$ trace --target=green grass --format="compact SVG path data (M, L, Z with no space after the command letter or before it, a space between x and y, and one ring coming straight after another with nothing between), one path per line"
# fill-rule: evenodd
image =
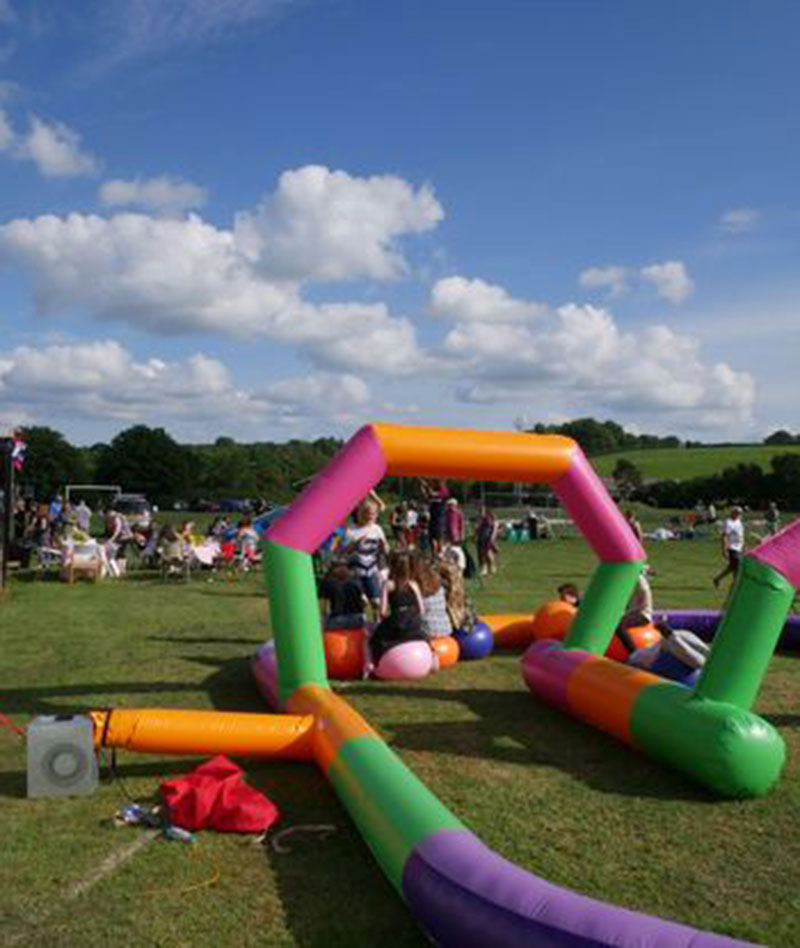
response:
M774 658L758 706L786 738L790 757L783 778L768 798L741 802L720 801L607 737L537 703L521 683L517 655L499 654L486 661L465 664L417 683L346 682L340 689L444 802L492 848L545 878L615 903L771 945L799 946L797 868L800 858L800 715L797 711L800 663L794 655ZM34 946L105 946L115 941L133 946L246 945L326 946L421 945L425 942L402 903L391 890L325 780L309 765L244 762L251 783L267 792L282 809L281 827L331 823L333 835L296 834L291 852L283 855L236 837L202 834L195 848L153 839L112 873L81 892L76 891L106 859L136 839L138 830L113 828L109 819L124 800L120 784L106 781L90 798L26 800L24 746L9 732L0 730L0 810L4 832L0 877L0 944ZM1 607L0 710L21 724L31 715L111 706L155 706L258 710L264 708L250 676L249 658L268 632L267 602L255 574L234 582L163 583L134 576L124 582L73 586L16 580ZM502 546L500 574L473 591L482 611L529 611L567 578L584 584L594 561L579 540ZM711 606L721 603L708 578L719 566L717 543L699 541L651 546L657 606ZM149 798L163 777L188 771L197 760L119 755L124 787L134 798ZM216 884L192 889L218 874Z
M702 448L657 449L621 452L593 457L592 464L601 476L611 476L618 461L624 458L634 463L646 478L684 480L721 473L723 469L741 463L758 464L765 472L769 470L771 458L779 454L800 452L800 446L747 445L743 446L713 446Z

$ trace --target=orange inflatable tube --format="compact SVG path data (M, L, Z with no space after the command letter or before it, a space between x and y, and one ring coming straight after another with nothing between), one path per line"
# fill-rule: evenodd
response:
M576 668L567 685L567 702L572 713L585 722L629 744L633 744L630 726L632 707L642 690L646 687L658 682L658 678L651 673L622 664L593 656Z
M495 647L508 648L524 647L530 644L534 639L534 623L529 614L511 613L513 614L501 614L481 615L480 619L487 624L493 633Z
M501 432L376 423L372 427L387 461L387 475L397 474L524 482L540 482L551 483L569 470L576 445L571 439L556 435L534 435L515 432Z
M371 737L380 738L378 734L348 702L326 688L313 684L300 686L292 695L287 704L288 710L293 713L313 716L315 721L313 750L314 758L325 774L327 772L340 747L349 741L361 737Z
M209 755L221 753L237 756L272 757L282 759L309 760L313 758L314 720L312 715L273 715L258 713L240 713L199 710L139 709L115 709L91 712L95 727L95 747L112 747L144 752L187 755Z

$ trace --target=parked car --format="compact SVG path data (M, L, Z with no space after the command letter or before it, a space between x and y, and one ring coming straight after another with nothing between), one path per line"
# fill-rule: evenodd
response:
M220 512L247 513L251 512L252 506L250 500L244 499L222 499L219 504L219 508Z
M140 494L127 494L123 493L116 496L111 505L111 509L125 516L132 528L147 529L151 526L153 508L144 495Z

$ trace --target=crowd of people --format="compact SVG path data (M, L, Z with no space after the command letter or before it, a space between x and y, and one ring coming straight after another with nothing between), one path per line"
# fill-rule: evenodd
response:
M48 503L25 500L18 501L14 514L14 541L13 554L23 568L34 566L57 566L69 568L69 575L83 571L97 578L125 576L131 554L139 565L167 573L186 573L192 566L211 568L230 565L246 569L259 559L259 536L247 514L234 524L224 516L217 517L205 533L199 533L193 521L187 520L181 523L147 521L140 523L113 509L94 512L84 499L73 505L57 495ZM101 531L92 531L92 518L99 515L102 524Z

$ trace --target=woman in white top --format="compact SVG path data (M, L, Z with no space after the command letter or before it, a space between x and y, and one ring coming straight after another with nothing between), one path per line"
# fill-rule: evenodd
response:
M723 524L721 541L722 547L722 555L727 559L727 564L723 570L713 578L714 587L718 587L721 580L728 575L736 576L744 550L744 526L741 515L742 511L740 507L734 505L731 509L729 518Z

